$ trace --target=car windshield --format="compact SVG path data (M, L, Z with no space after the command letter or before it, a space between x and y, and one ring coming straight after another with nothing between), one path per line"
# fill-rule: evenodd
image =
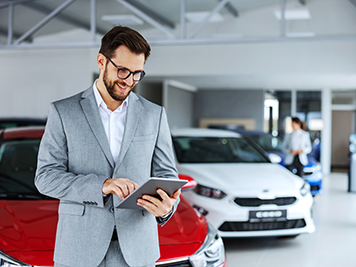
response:
M224 137L173 137L173 142L178 162L183 163L264 163L269 162L267 158L248 142L244 138Z
M268 151L282 151L282 144L283 144L282 140L277 137L270 135L264 134L266 135L248 135L247 137L254 142L260 146L263 150Z
M34 180L37 163L37 158L40 139L23 139L21 140L13 140L2 143L0 147L0 199L44 199L48 198L39 193L34 184Z

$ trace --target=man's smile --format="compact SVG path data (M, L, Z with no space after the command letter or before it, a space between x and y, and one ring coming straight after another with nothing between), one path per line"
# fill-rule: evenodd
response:
M125 91L129 89L129 86L125 85L122 85L118 83L116 83L121 91Z

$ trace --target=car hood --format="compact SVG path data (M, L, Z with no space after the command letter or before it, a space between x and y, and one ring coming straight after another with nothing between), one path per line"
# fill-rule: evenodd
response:
M0 244L1 248L4 252L15 251L21 251L34 250L38 251L45 250L53 250L54 244L54 238L57 222L57 217L58 201L50 200L33 200L29 201L17 200L2 200L0 203Z
M0 250L13 257L23 262L30 264L43 265L52 265L53 252L55 240L55 234L57 222L57 217L58 201L54 200L0 200Z
M41 266L49 266L53 265L53 255L55 240L55 235L58 217L58 200L0 200L0 250L4 252L12 257L29 264ZM208 230L206 219L199 214L190 206L186 200L182 197L176 213L163 227L159 227L159 234L161 253L160 261L164 261L183 257L187 257L193 254L200 248L204 241Z
M263 192L276 196L280 195L295 194L295 190L303 185L303 180L278 164L264 163L229 163L221 164L217 163L215 164L178 164L178 169L179 173L189 175L196 180L199 184L213 188L220 189L229 195L250 196L257 196Z

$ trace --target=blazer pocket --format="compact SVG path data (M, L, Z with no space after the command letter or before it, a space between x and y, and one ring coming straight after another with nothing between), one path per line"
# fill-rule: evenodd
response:
M60 203L58 211L59 214L75 215L82 216L84 215L85 207L85 206L81 204L71 203Z
M153 140L155 136L155 134L151 134L147 135L139 136L134 136L132 140L132 142L137 142L144 141Z

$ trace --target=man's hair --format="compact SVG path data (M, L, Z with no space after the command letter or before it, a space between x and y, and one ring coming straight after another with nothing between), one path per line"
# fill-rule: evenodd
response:
M143 53L145 57L145 62L150 54L151 49L149 45L142 35L136 31L128 27L120 26L116 26L104 35L101 41L101 47L99 52L110 58L113 57L117 48L122 45L126 46L131 52L138 55Z

